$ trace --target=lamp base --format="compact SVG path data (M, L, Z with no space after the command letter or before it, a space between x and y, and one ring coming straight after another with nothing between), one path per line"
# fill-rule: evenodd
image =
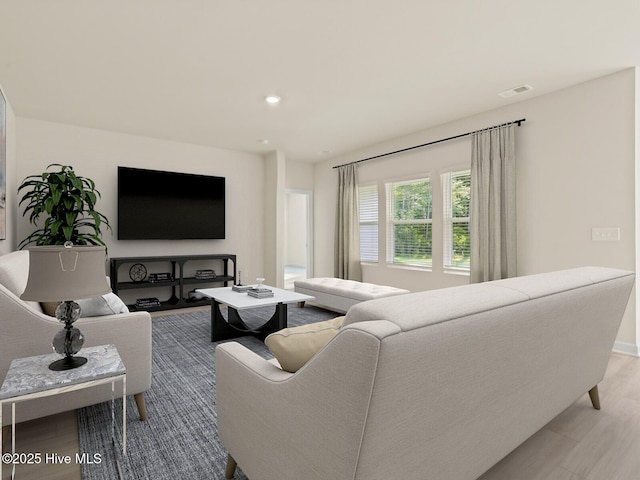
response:
M53 362L49 365L49 369L53 371L61 371L73 369L81 366L87 363L87 358L83 357L75 356L68 356Z

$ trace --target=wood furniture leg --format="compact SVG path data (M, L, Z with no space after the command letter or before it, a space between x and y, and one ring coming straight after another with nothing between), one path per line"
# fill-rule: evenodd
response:
M600 405L598 386L596 385L588 392L592 404L594 408L595 409L600 410L601 406Z
M237 465L237 463L229 453L227 460L227 466L226 464L225 478L227 479L232 479L234 475Z
M302 302L298 302L298 307L300 308L304 308L305 305L305 301L300 301Z
M143 421L147 420L147 414L145 402L144 398L144 394L142 391L141 393L135 394L134 397L139 414L140 420Z

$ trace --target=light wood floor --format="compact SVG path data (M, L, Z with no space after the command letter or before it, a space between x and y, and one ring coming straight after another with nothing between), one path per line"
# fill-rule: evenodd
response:
M611 358L605 379L599 386L602 409L598 411L594 410L586 394L489 471L482 476L480 480L640 480L640 358L613 353ZM19 424L17 428L16 445L19 452L44 452L75 456L78 449L78 433L75 411ZM23 480L80 480L80 466L72 465L31 468L24 467L17 469L16 478ZM3 480L11 478L9 470L5 465L3 469Z

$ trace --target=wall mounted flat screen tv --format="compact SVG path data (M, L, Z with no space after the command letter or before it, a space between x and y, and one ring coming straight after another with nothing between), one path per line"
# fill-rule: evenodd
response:
M134 168L118 166L118 205L117 234L119 240L180 239L225 239L225 177L220 177Z

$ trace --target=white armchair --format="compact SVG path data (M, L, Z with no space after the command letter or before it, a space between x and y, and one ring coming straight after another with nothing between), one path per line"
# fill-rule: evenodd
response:
M57 319L44 314L39 303L20 300L20 295L26 286L29 268L29 255L27 251L16 251L0 257L0 358L0 383L4 380L12 359L51 353L51 343L54 336L62 327ZM148 312L132 312L98 317L82 317L75 324L82 332L85 338L85 347L107 344L115 345L127 370L127 394L134 395L141 420L147 419L143 393L151 387L151 318ZM111 400L111 385L104 385L98 387L25 402L16 410L17 422L20 422ZM9 423L11 416L3 411L3 426Z

